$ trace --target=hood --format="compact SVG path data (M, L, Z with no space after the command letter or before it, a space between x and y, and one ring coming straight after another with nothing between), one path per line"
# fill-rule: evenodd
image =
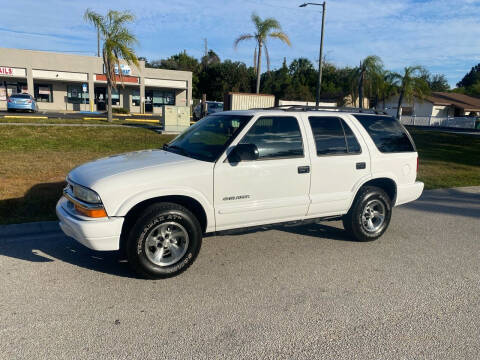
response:
M194 162L198 162L196 160L176 154L162 150L146 150L121 154L99 159L94 161L83 164L75 168L69 173L68 177L74 182L87 187L93 187L95 183L115 175L138 171L143 169L155 167L166 167L183 163Z

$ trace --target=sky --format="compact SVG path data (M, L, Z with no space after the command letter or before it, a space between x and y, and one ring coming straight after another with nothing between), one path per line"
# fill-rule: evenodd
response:
M237 36L254 31L250 18L253 11L263 18L274 17L279 21L292 43L291 48L275 39L271 39L268 44L272 70L280 67L285 56L288 63L295 58L307 57L317 66L321 24L321 6L298 7L304 0L224 0L177 0L173 1L155 0L132 1L128 0L85 0L76 2L64 0L26 0L12 1L0 0L2 19L0 26L0 47L67 52L89 55L96 55L96 33L92 26L84 22L83 13L87 7L104 14L108 9L132 11L136 16L136 22L130 27L139 40L137 55L152 60L166 58L183 50L199 59L203 55L205 37L208 42L208 48L214 50L221 58L253 64L254 42L244 42L235 50L232 44ZM324 52L327 61L340 66L357 66L362 58L374 54L381 57L387 69L399 72L406 66L422 65L432 72L445 74L452 88L480 60L480 0L327 0L325 27Z

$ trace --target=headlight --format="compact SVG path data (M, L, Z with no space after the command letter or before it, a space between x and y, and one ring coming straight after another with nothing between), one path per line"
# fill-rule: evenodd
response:
M73 191L73 195L78 199L85 202L93 204L100 204L101 200L98 194L92 190L76 184L72 184Z

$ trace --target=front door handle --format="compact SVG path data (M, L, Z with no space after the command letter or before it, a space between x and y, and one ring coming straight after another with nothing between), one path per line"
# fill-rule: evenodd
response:
M310 171L310 166L299 166L298 169L298 173L301 174L309 173Z
M366 169L366 163L364 162L360 162L356 163L356 169Z

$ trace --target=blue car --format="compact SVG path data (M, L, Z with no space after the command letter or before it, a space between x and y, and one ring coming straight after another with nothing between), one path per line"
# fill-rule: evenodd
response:
M8 98L7 105L7 111L21 110L35 112L38 110L37 103L35 99L29 94L13 94Z

